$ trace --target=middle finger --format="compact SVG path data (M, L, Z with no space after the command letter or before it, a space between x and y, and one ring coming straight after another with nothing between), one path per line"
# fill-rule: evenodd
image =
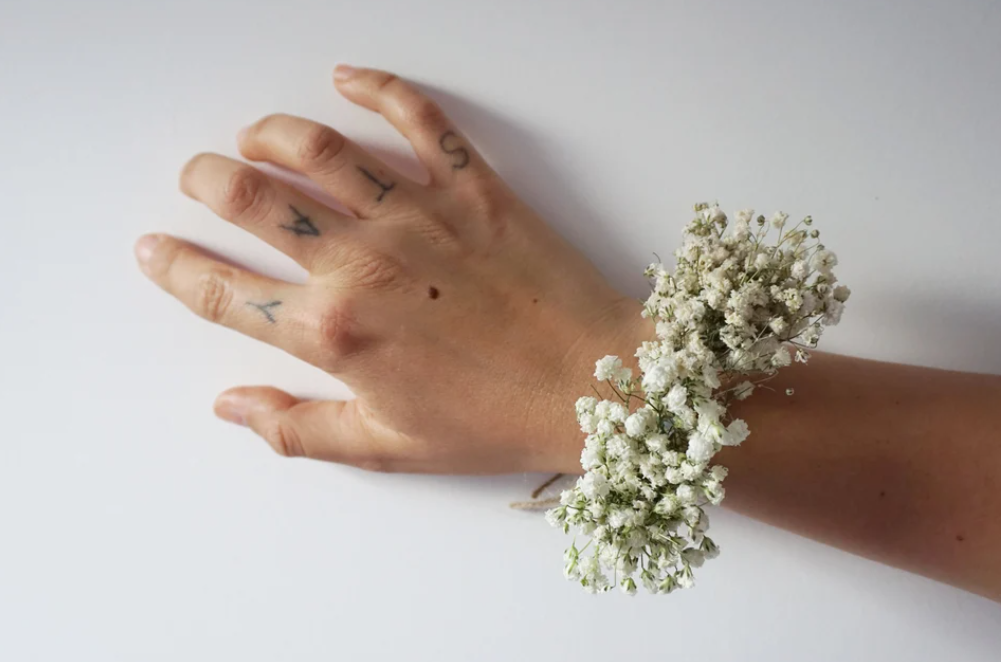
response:
M394 209L413 205L418 194L419 185L398 173L330 127L302 118L280 114L266 117L249 127L239 138L239 147L242 155L253 161L267 161L307 175L359 217L366 218L382 216Z

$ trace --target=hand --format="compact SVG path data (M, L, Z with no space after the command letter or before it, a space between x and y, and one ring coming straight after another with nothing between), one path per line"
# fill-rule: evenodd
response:
M349 100L381 114L408 139L431 177L427 186L405 178L330 127L297 117L272 114L240 134L239 152L250 161L266 161L307 176L353 213L342 214L241 162L213 154L196 155L182 170L181 191L292 257L311 273L305 286L281 282L219 262L186 242L162 234L141 237L136 250L143 272L200 316L281 348L344 381L358 397L350 401L304 401L269 387L240 387L222 393L214 409L224 419L249 426L281 454L341 462L373 470L439 473L578 472L582 437L573 415L575 398L591 393L593 361L610 352L630 357L645 335L637 302L618 294L583 256L567 244L512 193L433 102L408 83L387 72L338 66L335 87Z

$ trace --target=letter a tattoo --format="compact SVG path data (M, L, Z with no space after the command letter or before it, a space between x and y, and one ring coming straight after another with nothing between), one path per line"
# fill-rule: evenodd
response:
M304 215L293 206L289 204L289 207L296 217L292 225L281 225L280 227L293 233L298 236L311 236L315 237L320 235L320 231L307 216Z

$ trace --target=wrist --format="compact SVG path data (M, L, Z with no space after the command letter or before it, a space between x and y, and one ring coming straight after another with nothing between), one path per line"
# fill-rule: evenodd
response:
M573 405L580 396L595 395L595 389L605 397L614 397L607 385L597 382L594 376L595 362L607 354L614 354L620 357L625 366L639 372L635 352L642 343L655 338L654 323L642 316L643 305L639 300L621 296L582 332L580 339L569 351L554 385L548 404L544 436L549 451L544 459L545 466L539 470L571 474L583 474L580 462L585 437L576 418Z

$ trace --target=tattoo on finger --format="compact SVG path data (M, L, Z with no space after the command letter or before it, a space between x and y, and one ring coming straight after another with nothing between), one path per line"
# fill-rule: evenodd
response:
M381 202L386 194L396 186L395 182L384 182L382 181L363 166L357 166L357 169L368 179L375 184L381 189L380 192L376 198L376 203Z
M277 321L273 311L283 303L277 299L266 303L260 304L262 303L247 302L247 305L259 310L264 316L267 322L274 325Z
M295 214L294 222L290 225L283 224L280 227L295 234L297 236L311 236L315 237L320 236L320 231L312 221L293 206L289 205L290 210Z
M439 140L439 145L444 153L452 156L452 169L457 170L465 168L470 163L470 155L468 150L461 145L461 140L457 134L450 130L443 133Z

